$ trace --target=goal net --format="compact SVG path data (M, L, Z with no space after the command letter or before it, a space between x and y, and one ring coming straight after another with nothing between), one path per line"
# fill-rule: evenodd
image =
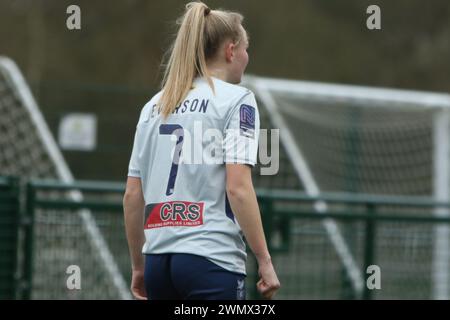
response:
M109 245L97 224L96 217L87 210L81 210L74 213L64 213L54 210L46 210L38 209L35 216L34 239L34 252L32 298L43 299L64 299L71 298L92 299L119 298L126 299L130 298L128 287L110 250ZM65 183L73 181L72 175L54 140L26 82L18 68L13 61L5 57L0 57L0 175L13 175L26 178L41 178L58 179ZM74 295L67 290L65 278L67 277L66 270L69 265L78 265L82 271L84 288ZM83 195L79 192L71 192L68 196L73 200L81 200Z

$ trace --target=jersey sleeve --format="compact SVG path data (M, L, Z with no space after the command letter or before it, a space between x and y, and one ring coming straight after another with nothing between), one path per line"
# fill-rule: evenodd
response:
M138 134L139 126L137 126L135 135L134 140L133 147L130 160L129 162L128 171L128 176L131 177L136 177L140 179L141 175L138 158L139 151L138 146Z
M257 154L259 138L260 124L259 113L254 95L251 91L243 97L232 109L226 121L224 130L223 153L225 163L246 164L253 166L257 163Z
M142 168L140 168L139 155L140 151L142 147L142 143L140 143L142 127L143 123L147 122L150 116L151 108L152 104L152 100L146 104L142 109L140 113L138 122L136 126L136 130L134 138L133 146L128 168L128 176L141 178L141 172Z

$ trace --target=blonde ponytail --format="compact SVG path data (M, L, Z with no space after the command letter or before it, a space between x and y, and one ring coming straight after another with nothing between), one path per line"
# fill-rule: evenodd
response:
M191 89L195 77L200 76L205 78L214 91L214 86L211 77L207 71L206 60L213 57L217 52L220 45L226 38L230 38L234 41L239 41L241 36L240 26L244 18L237 13L219 10L210 10L207 5L201 2L191 2L186 5L186 12L180 20L181 24L171 50L169 59L166 66L162 83L163 92L158 104L161 113L163 118L167 118L183 100Z

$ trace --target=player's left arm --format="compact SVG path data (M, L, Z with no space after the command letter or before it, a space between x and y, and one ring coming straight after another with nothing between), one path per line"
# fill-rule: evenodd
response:
M123 200L125 226L132 265L132 279L131 290L134 296L138 299L146 299L146 295L144 287L144 259L141 251L145 242L144 227L144 211L145 203L142 190L141 179L136 177L128 176L126 188Z

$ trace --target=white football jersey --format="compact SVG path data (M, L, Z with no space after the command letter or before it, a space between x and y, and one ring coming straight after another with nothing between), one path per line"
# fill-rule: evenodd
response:
M192 89L184 100L165 121L158 112L156 105L161 95L160 91L142 109L137 126L131 158L129 165L128 176L141 178L145 204L145 222L144 229L146 241L142 253L156 254L163 253L187 253L203 256L220 266L230 271L245 274L246 250L242 231L232 212L226 193L226 163L256 164L260 122L254 94L248 89L213 78L215 93L204 78L196 78Z

